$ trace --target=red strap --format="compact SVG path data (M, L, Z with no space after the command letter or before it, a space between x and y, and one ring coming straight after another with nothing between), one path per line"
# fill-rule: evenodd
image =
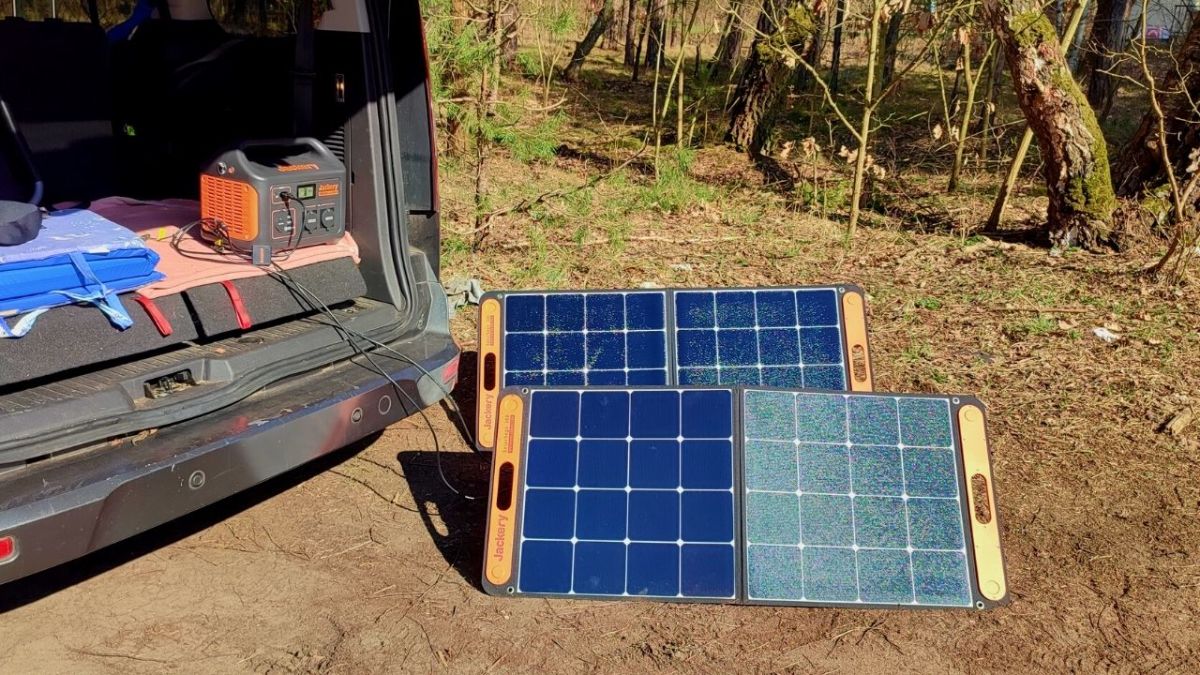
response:
M169 337L173 332L173 328L170 322L157 306L153 300L140 294L134 294L133 299L138 302L149 317L157 329L163 337Z
M239 326L243 330L247 330L253 326L252 321L247 309L238 290L232 281L223 281L221 283L226 290L231 300Z

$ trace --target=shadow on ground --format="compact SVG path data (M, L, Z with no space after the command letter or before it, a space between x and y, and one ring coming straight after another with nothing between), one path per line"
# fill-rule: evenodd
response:
M421 518L438 550L449 564L472 586L481 589L482 553L487 514L487 480L491 457L459 452L438 454L418 451L404 451L397 455Z
M193 535L290 489L348 460L375 442L381 434L374 434L346 447L328 454L298 468L209 506L71 562L10 583L0 588L0 615L42 599Z

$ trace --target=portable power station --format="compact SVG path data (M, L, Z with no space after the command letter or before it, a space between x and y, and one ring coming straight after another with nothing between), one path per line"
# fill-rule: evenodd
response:
M225 240L234 248L249 252L254 265L269 266L275 254L296 248L339 240L345 232L347 173L344 164L322 143L312 138L248 142L219 155L201 175L201 233L209 241Z

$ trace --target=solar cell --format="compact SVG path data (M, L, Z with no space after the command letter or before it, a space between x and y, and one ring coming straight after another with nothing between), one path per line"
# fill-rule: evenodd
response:
M511 386L540 386L753 385L834 389L870 390L870 375L861 292L851 287L804 287L730 290L637 290L581 292L509 292L488 294L481 303L479 381L480 385L477 443L488 450L494 443L494 408L501 389Z
M984 607L1007 597L982 412L974 400L947 397L809 392L773 389L636 387L588 389L538 388L511 389L500 399L484 586L496 593L566 596L636 597L801 605Z

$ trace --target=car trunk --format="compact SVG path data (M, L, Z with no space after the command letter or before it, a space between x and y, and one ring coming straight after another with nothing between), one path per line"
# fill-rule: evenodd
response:
M399 159L409 142L397 121L411 93L393 95L389 60L379 59L383 39L366 32L317 30L315 36L311 135L322 141L347 167L346 225L348 248L286 269L246 270L226 277L206 275L153 294L141 289L117 296L133 322L120 331L94 305L80 304L50 308L24 337L0 341L0 473L98 442L117 443L235 405L271 385L352 358L372 343L395 343L426 328L436 294L436 259L409 242L410 237L428 240L430 218L436 247L436 214L414 202ZM292 133L295 36L256 37L225 32L214 22L153 21L143 25L130 40L110 45L99 28L88 24L0 20L0 91L29 147L32 161L46 188L42 205L88 209L138 234L148 244L162 245L198 211L199 172L214 154L243 141L289 137ZM417 123L428 124L427 101Z

